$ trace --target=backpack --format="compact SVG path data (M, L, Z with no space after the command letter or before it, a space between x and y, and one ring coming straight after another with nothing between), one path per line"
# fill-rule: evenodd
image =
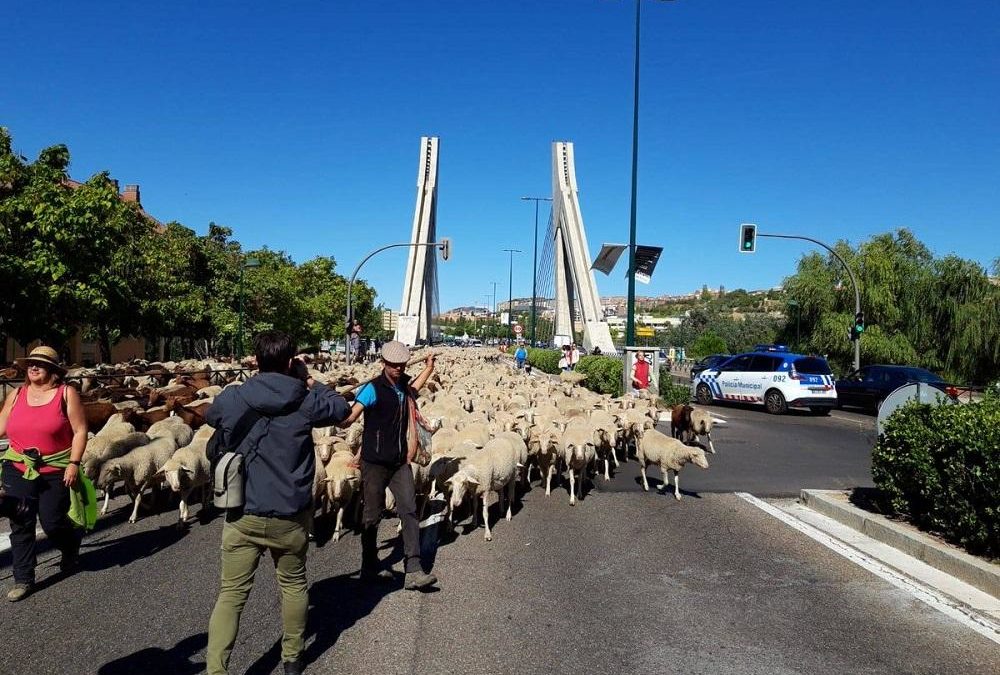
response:
M241 432L235 427L230 441L232 449L225 447L222 441L221 429L215 429L206 446L206 454L211 464L213 503L219 509L238 509L244 506L244 488L245 480L244 455L237 450L251 430L262 417L250 408L252 414L252 422Z

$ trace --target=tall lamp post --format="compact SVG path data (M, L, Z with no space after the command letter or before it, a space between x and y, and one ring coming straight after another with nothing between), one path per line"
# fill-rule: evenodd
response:
M535 205L534 235L533 244L533 273L532 296L531 327L530 339L532 347L536 346L537 301L537 259L538 253L537 246L539 201L546 201L551 202L553 198L523 196L520 200L527 201L534 201Z
M241 263L239 279L239 314L237 346L237 357L242 359L244 352L244 270L248 268L257 268L260 264L258 259L252 257L244 259Z
M509 253L509 287L508 318L508 328L507 332L508 336L508 344L512 338L512 261L513 253L520 253L523 251L516 249L504 249L504 251Z
M632 157L631 188L630 231L626 330L626 346L634 345L635 331L635 266L636 232L637 174L638 150L639 96L640 34L641 0L636 0L635 38L634 79Z

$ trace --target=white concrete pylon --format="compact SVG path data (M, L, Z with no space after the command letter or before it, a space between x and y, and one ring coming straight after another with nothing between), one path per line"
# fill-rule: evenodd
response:
M436 248L429 246L410 246L395 339L412 346L419 341L428 341L431 336L431 321L438 292L437 283L437 265ZM436 241L437 172L439 139L435 137L422 137L417 178L417 192L411 239L412 244L428 244Z
M578 195L573 144L569 142L553 142L553 228L555 240L555 339L557 343L573 341L575 319L582 323L584 336L583 345L588 353L596 346L605 354L617 353L604 317L600 299L591 265L591 260ZM580 317L573 317L573 308L576 303L580 309Z

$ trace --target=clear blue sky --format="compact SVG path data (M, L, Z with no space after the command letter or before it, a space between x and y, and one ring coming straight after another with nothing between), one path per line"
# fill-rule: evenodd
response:
M3 11L8 48L0 64L0 123L11 128L17 149L32 159L45 146L64 141L72 151L72 175L79 180L105 168L123 183L141 183L143 203L153 215L205 232L208 221L229 225L243 245L287 250L299 262L318 254L333 255L346 275L370 248L410 237L420 135L441 137L438 230L454 239L454 260L440 267L441 307L484 302L492 281L507 282L506 246L529 250L534 210L520 195L551 195L551 140L574 141L583 213L593 256L602 242L628 243L634 3L615 0L340 0L321 2L14 3ZM909 227L938 254L955 253L987 264L1000 254L1000 3L995 0L842 0L833 3L792 0L645 0L643 18L638 227L639 242L666 247L653 281L640 294L676 293L709 286L760 288L779 284L806 249L793 242L762 241L755 256L737 254L738 223L757 222L762 230L855 241L898 227ZM363 272L389 307L399 305L405 253L397 251L371 261ZM530 255L516 256L514 295L530 295ZM602 294L624 294L623 268L598 279Z

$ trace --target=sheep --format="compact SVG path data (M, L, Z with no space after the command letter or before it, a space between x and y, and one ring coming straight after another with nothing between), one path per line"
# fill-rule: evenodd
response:
M603 410L595 410L590 413L590 423L595 433L594 440L598 457L604 460L604 480L610 480L609 471L609 464L613 459L616 469L620 467L616 452L616 447L619 440L619 429L617 421L611 414Z
M711 432L714 424L714 419L712 415L709 411L702 409L695 409L691 414L691 424L689 441L697 441L699 436L706 436L708 443L708 451L715 455L715 451L711 436Z
M553 424L537 432L537 448L533 454L539 466L541 474L545 481L546 496L551 495L551 478L557 473L559 460L562 455L562 431Z
M587 420L580 418L572 418L562 434L563 459L568 469L570 485L570 505L576 505L576 482L575 472L580 471L580 499L583 499L583 488L589 466L596 456L596 448L594 442L594 430Z
M640 440L637 452L644 491L649 489L646 474L646 465L653 464L659 466L663 472L664 488L669 487L669 471L674 470L674 495L677 500L681 499L679 488L679 472L685 464L692 463L704 469L709 467L704 451L700 448L685 445L679 440L653 429L645 432Z
M85 452L81 460L81 471L92 481L97 479L101 472L102 466L108 461L123 456L136 447L147 444L150 440L146 433L132 431L131 425L115 425L119 433L98 435L88 440Z
M475 500L481 497L483 505L482 510L485 523L485 541L492 541L492 534L489 523L487 494L507 488L508 494L508 506L505 518L510 521L512 516L511 507L513 501L518 465L516 454L507 440L495 439L489 441L483 448L472 453L461 464L459 468L447 482L452 486L452 494L449 504L452 511L463 503L467 493L474 496L473 512L478 518Z
M156 471L172 457L178 446L174 435L160 431L161 435L151 439L148 443L135 448L124 456L105 462L101 469L97 485L108 493L112 484L120 480L125 482L126 488L130 495L134 497L134 507L128 522L133 523L137 521L141 495L146 486L155 483L158 479ZM102 514L106 512L108 503L106 499Z
M338 541L343 531L343 518L345 510L350 503L361 480L361 473L354 461L353 453L346 449L334 452L325 467L325 496L323 513L326 514L326 509L332 505L337 511L333 541Z
M194 433L191 427L187 425L183 419L179 417L169 417L152 425L146 432L147 436L152 439L160 437L172 437L178 447L183 447L191 443Z
M692 427L692 413L695 409L687 404L679 404L671 407L671 433L672 437L683 441L687 441L687 436L690 432Z
M204 425L194 435L190 444L180 448L159 468L158 473L162 475L172 491L180 493L179 522L186 523L189 517L188 504L188 497L195 488L199 487L203 489L203 504L205 503L204 489L211 481L211 467L206 452L207 443L214 431L212 427Z

